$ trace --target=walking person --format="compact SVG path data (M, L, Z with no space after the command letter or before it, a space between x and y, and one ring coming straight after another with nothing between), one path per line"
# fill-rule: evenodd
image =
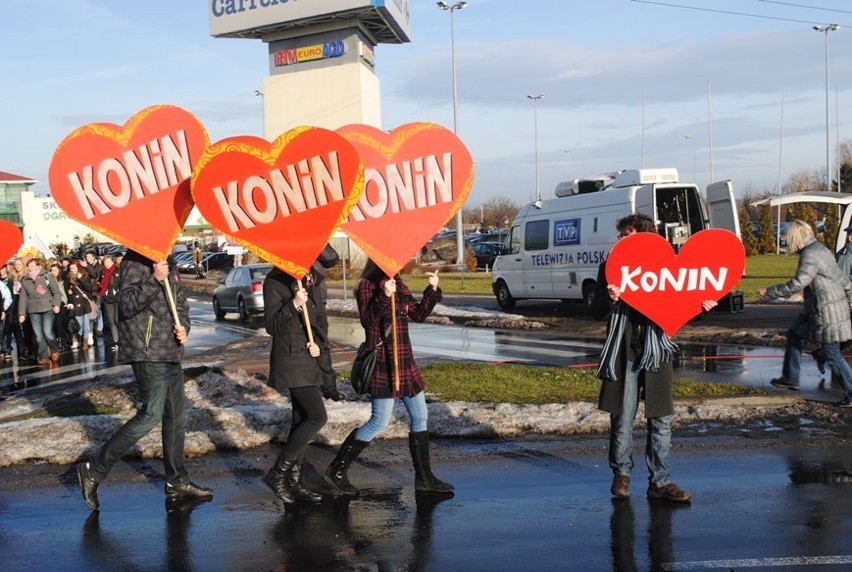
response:
M195 272L195 278L198 279L204 278L204 271L202 262L204 258L204 254L198 242L194 242L194 247L193 254L192 254Z
M111 340L109 346L112 351L118 351L118 329L117 325L118 315L118 298L117 285L118 283L116 275L118 268L111 255L107 254L102 258L102 271L98 289L98 298L101 302L100 305L104 321L105 327L109 329Z
M0 265L0 291L3 295L3 303L4 313L3 318L0 322L2 325L0 339L0 359L4 362L11 362L12 358L12 339L17 329L17 319L16 306L17 298L12 292L12 282L9 272L9 265L5 264ZM8 304L6 303L8 294Z
M599 266L595 294L591 310L594 317L599 320L609 318L606 340L601 354L598 375L602 380L599 402L599 409L610 413L609 465L614 475L610 493L617 498L628 498L631 471L633 467L633 429L640 398L644 397L647 422L647 434L645 460L649 473L648 497L678 502L690 502L691 494L679 487L672 481L668 464L671 448L671 420L674 412L672 360L678 349L658 325L622 300L620 288L606 282L606 261ZM615 224L621 238L639 232L656 232L654 222L646 215L634 214L619 219ZM714 300L702 302L702 310L708 311L717 305Z
M799 391L802 352L805 342L820 343L825 360L838 375L843 391L843 399L835 405L844 408L852 408L852 369L841 354L840 344L852 339L852 323L850 319L850 305L852 301L852 285L847 274L837 264L830 250L816 240L812 227L804 221L797 219L790 223L786 235L789 254L798 254L799 258L796 274L786 283L760 289L759 294L768 299L787 298L798 292L803 292L804 308L786 333L787 338L781 376L770 381L773 386Z
M19 324L23 325L28 319L31 323L34 333L38 364L44 366L48 365L59 360L59 346L53 330L55 316L59 311L61 303L61 296L58 285L52 275L43 268L40 259L32 258L26 264L27 273L21 280L21 286L18 306Z
M103 446L93 458L77 465L78 480L84 500L92 510L99 510L98 486L125 452L162 421L162 444L166 483L165 492L167 499L204 498L213 496L213 490L193 483L189 478L184 459L184 444L186 425L184 378L181 363L190 326L189 306L179 278L166 261L156 262L130 250L122 264L119 287L119 335L122 342L118 355L121 362L130 364L140 391L142 402L135 416L122 426ZM174 323L164 283L167 279L173 296L180 322Z
M355 292L361 323L365 330L366 342L369 346L377 346L376 367L369 385L372 412L369 421L349 434L325 474L326 481L340 494L355 495L359 491L348 481L348 468L378 434L388 426L395 399L402 399L410 418L409 447L415 470L415 491L420 492L453 495L453 486L432 475L429 450L428 413L424 392L425 387L419 370L414 360L408 325L409 320L423 322L442 298L437 272L428 273L429 283L424 291L422 300L418 303L400 276L388 277L372 260L368 260L355 288ZM390 333L393 322L391 314L391 297L395 299L396 342L398 369L398 380L394 380L394 359Z
M69 309L72 315L76 317L80 325L79 335L82 351L94 346L94 337L92 329L94 320L95 309L94 304L94 294L92 290L92 284L87 273L80 268L77 261L71 261L66 278L66 290ZM75 339L71 344L72 349L76 349L77 343Z
M314 339L320 334L318 315L323 302L319 298L319 274L312 268L300 282L277 268L273 268L266 277L263 286L265 328L272 337L269 384L280 392L289 391L292 406L291 424L286 443L281 445L276 462L263 479L281 501L289 504L299 500L310 502L321 502L322 496L306 488L302 483L302 465L307 446L327 422L327 415L322 393L323 374L319 360L321 349L318 343L309 341L306 325L309 321Z
M90 290L93 294L92 299L95 303L95 309L96 315L92 319L92 327L97 337L102 336L103 326L103 318L97 294L100 280L103 270L103 266L99 261L95 250L89 249L84 254L83 260L78 260L81 271L85 271L88 275L91 282Z
M13 296L13 307L15 312L13 329L16 343L19 364L36 363L38 350L36 344L35 336L30 319L26 319L23 323L19 323L19 315L27 311L18 312L22 280L27 275L26 262L22 257L18 257L13 260L10 272L10 286Z
M49 271L56 281L61 297L60 311L56 314L56 318L54 322L54 334L57 338L60 350L68 349L71 343L67 331L67 326L69 311L67 307L68 301L65 286L64 272L62 270L61 266L57 261L50 265Z

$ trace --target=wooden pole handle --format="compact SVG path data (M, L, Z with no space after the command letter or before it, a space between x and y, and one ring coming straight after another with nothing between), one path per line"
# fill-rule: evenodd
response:
M302 307L302 313L306 330L307 337L310 344L314 344L314 343L307 304ZM303 291L301 280L297 280L298 287L298 291Z
M395 293L391 297L391 325L392 331L391 335L393 358L393 382L394 392L397 396L400 390L399 367L397 340L396 313Z
M166 278L163 282L165 290L167 300L171 311L175 326L181 326L180 320L171 288L168 274Z

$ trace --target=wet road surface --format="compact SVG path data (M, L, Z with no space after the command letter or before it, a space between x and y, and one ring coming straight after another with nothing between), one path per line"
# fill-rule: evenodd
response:
M362 487L362 495L352 500L327 498L321 505L282 508L259 479L275 457L271 447L240 453L217 453L189 462L193 478L216 489L212 501L196 505L165 505L158 460L121 462L100 489L102 511L91 515L81 499L70 467L32 467L26 470L41 476L23 480L33 488L13 490L0 486L0 549L5 570L325 570L632 570L759 569L848 570L852 564L852 455L849 447L782 445L730 450L696 442L673 451L673 469L679 483L695 495L692 506L645 499L645 469L637 449L631 499L614 501L609 497L610 474L603 440L574 441L574 446L556 438L507 441L438 441L434 445L434 472L456 486L456 497L446 500L414 495L405 442L378 442L367 449L350 473L353 483ZM308 460L324 469L333 452L316 445L308 451ZM322 490L316 470L308 469L305 476L314 488ZM13 469L1 469L5 482Z

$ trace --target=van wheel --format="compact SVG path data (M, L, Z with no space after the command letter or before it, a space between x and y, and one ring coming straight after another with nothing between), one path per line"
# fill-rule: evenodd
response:
M515 306L516 300L511 294L505 282L498 282L496 293L496 297L498 305L502 310L510 310Z
M592 305L595 299L595 291L596 285L593 281L588 283L583 286L583 300L585 305L587 309L591 310Z

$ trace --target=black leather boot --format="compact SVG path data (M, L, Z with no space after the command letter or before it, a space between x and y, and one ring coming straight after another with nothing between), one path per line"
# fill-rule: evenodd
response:
M325 473L324 477L327 483L337 492L344 495L353 496L358 493L358 489L349 483L347 472L351 464L370 443L367 441L360 441L355 439L355 435L357 430L353 430L348 436L340 448L335 458L329 466Z
M322 502L322 497L320 494L308 489L302 484L301 479L302 476L300 463L296 462L290 471L288 477L290 489L295 499L308 502L317 503Z
M453 487L451 484L441 481L431 473L429 446L429 431L422 431L420 432L414 432L409 434L409 446L415 470L415 491L423 493L444 494L453 495Z
M284 460L283 455L278 458L276 463L263 478L263 480L280 500L288 504L294 503L296 499L295 495L290 483L290 474L296 461L288 460Z

